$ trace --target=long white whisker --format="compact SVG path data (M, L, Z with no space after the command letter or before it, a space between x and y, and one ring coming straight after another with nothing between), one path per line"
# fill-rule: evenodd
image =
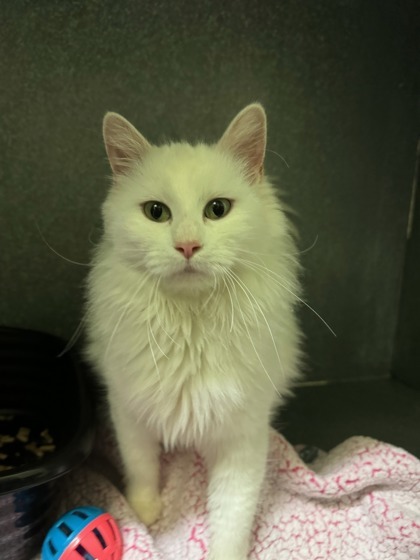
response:
M135 247L127 247L125 248L124 249L124 254L131 254L136 255L142 253L150 254L150 250L148 249L142 249Z
M273 256L276 254L274 253L268 253L257 251L252 251L239 248L237 248L234 250L241 252L254 255L261 256Z
M119 327L129 308L136 297L140 290L143 286L144 282L140 283L133 295L124 307L117 322L116 323L110 337L105 353L105 360L107 357L114 338Z
M254 296L250 290L242 280L231 270L231 273L236 279L242 289L247 291L256 304L257 308L262 316L265 323L269 332L277 358L278 358L279 364L284 376L284 369L282 361L280 357L276 342L275 341L273 333L265 314L262 309L259 303Z
M281 399L281 396L277 388L271 378L256 348L249 331L245 317L240 304L239 299L236 292L235 283L234 279L231 276L227 275L227 281L231 283L234 290L234 294L238 305L238 308L241 314L244 326L251 344L258 360L260 363L262 368L273 387L277 394ZM226 273L228 271L225 269Z
M313 242L310 246L303 250L299 252L298 253L298 254L302 254L306 253L310 251L314 248L317 243L319 238L318 234L317 234L314 241Z
M270 274L271 275L278 277L282 282L284 282L290 286L293 284L277 273L270 269L266 266L258 263L254 261L252 261L245 259L238 259L238 261L248 265L253 265L266 272ZM298 297L294 294L291 294L296 297Z
M95 229L95 225L94 227L92 227L90 231L88 236L88 240L91 245L95 247L96 246L100 243L96 242L94 242L92 238L93 233L96 228Z
M231 320L229 332L233 332L234 318L234 305L232 295L228 285L224 276L225 275L222 275L222 279L226 289L231 305ZM221 272L224 273L226 269L220 266L219 269L223 271Z
M70 259L62 255L51 246L44 236L39 227L38 223L36 223L36 226L41 237L45 245L56 255L65 261L75 265L81 266L85 266L89 267L92 265L89 263L81 263Z
M283 278L279 275L273 271L264 266L252 261L248 261L240 258L240 262L241 262L253 269L257 272L263 273L275 283L289 293L305 306L316 315L319 319L333 335L333 336L338 337L334 331L326 321L322 317L319 313L306 302L285 285L284 283L288 283L286 279ZM281 280L277 280L276 276Z
M267 256L271 257L275 254L273 253L264 253L253 251L246 251L243 249L237 249L237 251L241 251L244 253L250 253L248 254L253 255L262 263L264 263L264 261L262 257ZM301 254L299 253L300 252L292 254L294 253L287 254L287 253L283 255L284 258L290 261L299 267L299 263L295 256ZM247 261L250 262L256 262L254 261Z
M159 315L158 308L156 308L156 317L158 324L158 325L164 333L174 344L180 348L181 348L181 345L167 332L162 323ZM156 293L157 292L161 279L162 278L159 278L156 289Z
M155 284L152 290L149 298L148 309L148 325L150 332L151 335L157 347L165 358L169 359L169 358L157 341L153 331L152 325L150 319L151 300L153 299L157 290L158 286L160 282L160 277Z
M152 357L156 370L159 380L161 386L161 381L160 372L156 359L154 351L152 346L152 342L150 336L150 325L148 321L147 328L148 340L149 344L149 348L151 352Z
M291 168L290 167L285 158L278 153L273 150L269 149L266 149L266 151L274 154L278 156L284 163L287 167L287 168Z
M87 313L85 313L78 325L76 329L72 335L64 348L58 355L60 358L73 348L76 343L81 335L83 328L87 315Z
M205 309L205 308L209 302L213 297L215 293L218 286L216 274L212 271L213 275L213 279L214 281L212 289L209 295L202 305L201 308L201 309Z
M160 391L163 395L162 388L162 382L159 368L157 362L156 357L154 352L150 335L151 333L154 337L151 327L150 317L151 301L154 294L154 290L158 281L157 281L150 294L148 304L147 327L148 341L153 361L155 365L156 371L159 381ZM154 339L154 340L156 344L156 339Z
M239 280L238 278L233 272L226 269L225 271L226 275L230 277L236 282L243 292L248 300L250 307L252 310L254 317L256 325L260 331L260 324L256 313L255 308L248 294L241 285Z
M231 304L231 322L229 332L231 332L233 331L234 319L234 308L233 299L231 294L231 290L229 289L229 285L227 284L225 279L223 277L223 280L226 286L228 294Z
M258 251L252 251L236 247L236 251L237 251L250 254L252 255L261 256L273 256L277 254L275 253L269 253ZM319 239L319 235L317 233L314 240L311 244L311 245L301 251L296 251L298 252L291 254L294 255L301 255L306 253L312 250L316 245Z

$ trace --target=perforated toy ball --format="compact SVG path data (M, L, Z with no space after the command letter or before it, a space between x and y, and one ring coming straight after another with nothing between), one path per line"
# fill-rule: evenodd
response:
M122 541L119 529L113 517L109 514L98 508L90 506L84 506L70 511L63 515L50 529L44 541L42 548L42 560L122 560Z

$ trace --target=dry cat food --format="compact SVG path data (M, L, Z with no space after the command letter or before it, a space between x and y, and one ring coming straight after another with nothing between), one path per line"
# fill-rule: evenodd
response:
M4 413L0 415L0 473L13 470L32 463L43 458L56 450L56 444L50 430L46 427L45 422L30 415L20 414Z

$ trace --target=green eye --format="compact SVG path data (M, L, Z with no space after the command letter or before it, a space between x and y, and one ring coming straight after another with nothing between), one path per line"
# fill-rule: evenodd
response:
M146 217L153 221L160 222L164 222L168 221L171 217L171 213L169 208L164 204L160 202L156 201L149 201L143 204L143 210Z
M232 204L230 200L223 198L219 198L209 201L205 207L204 212L205 217L212 220L217 220L227 215L231 209Z

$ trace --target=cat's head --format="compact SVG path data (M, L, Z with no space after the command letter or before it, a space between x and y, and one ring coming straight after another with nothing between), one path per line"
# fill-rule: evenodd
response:
M248 106L235 117L217 144L213 145L177 143L157 147L150 144L127 120L115 113L109 113L105 116L103 129L106 149L113 173L113 184L103 208L106 236L117 256L132 268L148 273L170 289L192 292L211 288L217 279L221 280L245 259L264 250L264 244L272 238L273 231L283 227L281 215L270 185L264 178L263 170L266 142L266 115L261 105L253 104Z

